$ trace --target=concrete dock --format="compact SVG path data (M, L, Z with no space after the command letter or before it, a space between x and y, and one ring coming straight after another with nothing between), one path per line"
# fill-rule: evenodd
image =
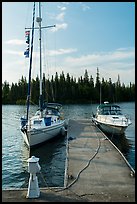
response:
M83 119L85 120L70 120L69 123L67 138L68 136L67 152L66 165L66 169L64 179L64 187L60 188L48 187L44 188L40 188L40 197L36 199L26 199L27 189L11 189L2 191L2 202L135 202L135 171L130 165L121 153L105 135L89 120Z

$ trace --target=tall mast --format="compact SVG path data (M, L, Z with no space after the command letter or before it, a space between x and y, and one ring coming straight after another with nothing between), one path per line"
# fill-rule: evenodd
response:
M100 84L100 105L101 103L102 93L101 86L101 82Z
M32 28L32 32L31 47L30 61L29 72L29 78L28 89L27 104L27 114L26 118L28 121L29 109L30 95L30 91L31 77L32 62L33 47L33 43L34 33L34 26L35 12L35 3L34 1L33 12L33 17Z
M42 114L43 108L42 110L43 105L43 101L42 90L42 60L41 45L41 24L42 20L41 15L41 2L39 2L39 17L37 17L36 21L38 22L39 28L39 39L40 53L40 93L39 100L39 104L41 115L42 118Z
M37 22L39 26L38 27L34 27L35 11L35 3L34 1L33 14L33 20L32 27L28 28L24 28L27 29L32 29L32 33L31 48L30 61L29 78L28 88L27 105L27 117L26 117L28 121L29 109L30 95L30 91L31 77L32 61L33 46L34 30L35 29L39 29L39 37L40 53L40 89L39 104L41 116L42 118L43 112L43 103L42 86L42 60L41 43L41 30L44 28L50 28L55 27L55 25L51 26L47 26L41 27L42 18L41 17L41 2L39 2L39 15L36 19Z

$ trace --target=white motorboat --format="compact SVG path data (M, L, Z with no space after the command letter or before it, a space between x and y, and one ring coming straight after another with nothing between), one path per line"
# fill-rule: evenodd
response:
M22 117L21 118L21 124L20 129L23 136L24 140L28 147L33 147L39 144L47 141L58 136L60 134L65 134L67 130L67 125L66 120L62 118L60 111L62 105L57 103L43 103L42 86L42 74L41 45L41 30L42 28L46 28L55 27L55 25L53 26L42 27L41 24L42 19L41 16L41 5L39 1L39 17L36 18L39 27L35 27L34 25L35 19L35 3L34 1L33 12L33 19L32 28L28 28L32 31L31 46L29 46L30 32L30 30L25 31L26 34L28 47L25 53L26 57L29 57L29 47L31 47L30 54L29 81L28 85L27 106L27 111L26 116ZM39 102L39 107L38 111L33 115L35 116L30 116L30 110L29 112L30 107L30 103L31 77L32 61L33 47L34 29L39 29L39 33L40 61L40 95L38 100Z
M132 124L131 120L126 115L122 114L122 112L120 106L115 104L111 104L108 102L104 102L104 104L100 104L97 108L96 114L94 115L93 115L92 119L96 124L97 125L106 133L115 135L119 135L123 134L128 126Z

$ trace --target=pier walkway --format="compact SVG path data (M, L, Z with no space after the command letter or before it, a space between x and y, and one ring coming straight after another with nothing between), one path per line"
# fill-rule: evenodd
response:
M64 183L65 187L61 188L40 188L41 193L39 198L35 199L26 199L27 189L21 189L17 190L13 189L9 190L2 190L2 202L135 202L135 172L127 161L124 157L107 137L89 120L84 119L82 120L69 120L68 134L67 135L68 139L67 150L66 167Z

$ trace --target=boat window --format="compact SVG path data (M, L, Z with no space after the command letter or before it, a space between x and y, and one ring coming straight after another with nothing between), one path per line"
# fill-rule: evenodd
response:
M103 114L103 110L98 110L98 114Z
M53 115L52 110L47 110L47 114L52 115L52 113Z
M42 120L36 120L35 119L34 124L41 124Z
M54 109L49 109L48 111L50 112L48 113L54 115L59 116L59 114L58 110Z
M48 109L44 109L43 112L44 115L48 115L46 114L51 115L52 114L52 110Z
M58 111L54 109L52 110L54 115L59 116L60 115Z
M120 110L116 110L116 114L118 115L122 115L121 111Z
M111 118L115 119L119 119L119 117L115 116Z
M104 111L109 111L110 109L109 105L108 107L104 107Z
M111 113L107 110L104 110L103 113L105 115L109 115Z
M111 110L111 115L116 115L116 112L113 110Z

